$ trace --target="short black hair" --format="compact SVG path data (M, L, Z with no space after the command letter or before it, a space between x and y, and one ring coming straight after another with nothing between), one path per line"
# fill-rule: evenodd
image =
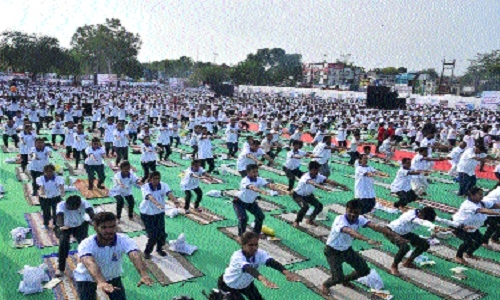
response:
M258 166L255 164L249 164L251 165L247 165L246 170L247 173L256 169L258 169Z
M403 158L402 161L403 165L404 164L410 161L411 163L411 159L409 158Z
M94 214L93 221L95 226L98 227L102 224L106 222L113 221L115 221L117 218L115 214L111 212L100 212L95 215Z
M49 165L45 165L43 169L44 172L51 171L55 171L55 166L51 164L47 164Z
M477 186L475 186L471 188L470 189L468 193L469 196L475 195L480 192L483 192L483 189Z
M158 171L154 171L150 173L149 180L150 180L154 177L160 177L161 180L161 173Z
M125 160L126 161L122 161L120 164L120 169L124 168L125 167L130 167L131 165L129 161Z
M421 209L420 212L422 215L424 220L431 221L429 222L434 222L436 218L436 213L434 209L435 208L429 207L425 207Z
M258 239L259 237L260 236L256 233L252 231L246 231L241 237L241 245L247 245L250 241L254 239Z
M70 195L66 200L66 204L68 209L73 210L78 209L76 208L80 207L82 200L80 196L76 195Z
M356 199L352 199L346 203L346 209L353 210L361 210L361 204L360 200Z
M320 168L320 164L316 161L311 161L308 166L308 170L319 170Z

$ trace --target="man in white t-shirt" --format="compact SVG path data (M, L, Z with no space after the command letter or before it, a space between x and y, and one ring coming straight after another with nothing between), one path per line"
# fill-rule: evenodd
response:
M487 156L482 149L476 146L465 151L460 158L457 168L459 181L459 189L458 196L463 196L467 195L470 189L476 185L476 179L475 170L482 160L484 162Z
M330 294L329 288L337 284L346 284L359 278L366 276L370 273L370 269L364 259L351 248L354 239L362 240L373 246L378 246L382 243L366 237L358 232L359 228L367 227L375 231L382 233L391 238L398 244L404 244L408 242L386 227L372 223L362 216L360 216L361 208L361 204L359 200L352 200L346 203L346 214L337 216L332 225L331 231L326 242L326 246L324 252L331 271L332 276L325 281L322 286L322 292L325 296ZM345 262L350 265L354 270L350 275L344 276L342 264Z
M95 229L97 234L89 237L82 241L78 248L78 254L80 261L73 273L76 284L78 295L80 300L95 300L97 288L105 292L111 300L119 300L126 299L125 290L121 280L122 271L122 259L123 255L128 255L134 266L141 277L138 286L145 284L152 287L153 281L149 276L145 265L140 255L137 245L131 238L124 234L117 233L117 225L116 216L110 212L102 212L95 215L93 220Z

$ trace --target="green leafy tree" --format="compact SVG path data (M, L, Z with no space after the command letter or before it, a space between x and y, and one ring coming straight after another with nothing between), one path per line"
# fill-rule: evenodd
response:
M470 85L475 87L477 91L496 91L500 90L500 50L495 50L491 52L482 54L478 53L475 58L470 60L470 64L465 75L461 77L460 81L461 85Z
M123 74L128 70L135 67L138 54L142 43L139 35L127 31L118 19L106 19L106 24L86 25L78 28L72 38L71 45L77 53L86 73L95 72L102 73L100 72Z

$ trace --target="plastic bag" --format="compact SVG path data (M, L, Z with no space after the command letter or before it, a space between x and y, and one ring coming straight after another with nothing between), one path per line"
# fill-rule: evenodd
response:
M218 198L222 197L222 192L218 190L211 190L207 192L206 195L212 197Z
M13 157L9 158L6 158L4 161L4 163L9 164L16 164L17 158Z
M384 284L382 279L378 273L373 269L371 269L369 274L366 276L358 279L357 281L364 285L369 287L372 289L380 290L384 288Z
M44 269L45 265L42 265L38 267L31 267L25 264L23 271L23 279L20 283L19 287L19 291L25 295L42 292L43 290L42 282L50 280Z
M192 255L198 248L197 246L191 245L186 243L186 239L184 233L181 233L176 240L173 240L169 241L169 249L176 252L183 253L188 255Z
M165 215L171 218L172 218L176 217L179 213L179 210L177 208L166 205L165 208Z

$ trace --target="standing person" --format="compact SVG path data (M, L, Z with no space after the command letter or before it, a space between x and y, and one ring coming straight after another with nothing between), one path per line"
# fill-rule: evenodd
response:
M59 116L56 116L54 121L53 122L51 130L52 145L55 147L56 145L56 139L58 135L62 137L60 144L62 147L64 144L65 139L64 128L64 124Z
M97 189L104 189L103 182L104 184L105 178L104 165L103 158L105 154L105 150L101 146L99 138L93 138L92 142L92 146L85 149L86 158L85 163L86 169L88 176L89 185L88 189L93 190L94 185L95 173L97 173L98 180Z
M337 142L337 146L340 148L346 148L347 146L347 141L346 143L347 135L347 125L344 121L341 125L341 126L337 131L337 137L336 135Z
M451 167L448 173L448 175L455 177L457 177L458 176L457 167L461 157L464 152L466 147L466 143L464 142L460 142L459 146L453 148L449 155L446 157L448 158L451 165Z
M248 148L244 148L239 155L236 163L238 172L239 172L242 178L248 175L246 170L249 165L261 165L260 158L263 157L268 160L271 164L275 162L266 154L264 152L260 147L260 142L257 140L252 140Z
M122 259L123 255L128 255L134 266L141 277L138 286L145 284L152 287L153 281L147 273L147 268L142 260L136 244L131 238L124 234L117 233L116 216L110 212L102 212L95 215L93 221L97 234L89 237L82 241L78 248L78 255L80 260L74 272L78 295L80 300L96 300L96 290L98 288L105 292L111 300L126 300L125 290L121 280L122 270Z
M468 195L469 190L476 185L476 178L475 171L480 162L485 160L487 156L482 150L481 148L476 146L472 148L465 150L461 157L457 166L458 175L459 181L459 189L458 196L463 196Z
M295 183L296 178L301 178L304 173L300 169L301 161L303 157L311 156L301 149L303 146L303 141L293 141L293 149L288 152L286 156L286 160L283 169L288 179L288 191L292 191Z
M284 275L288 281L300 281L297 275L287 270L278 262L269 256L266 251L259 249L259 235L253 232L245 232L241 238L241 249L233 253L230 260L229 265L225 270L224 274L218 278L218 288L224 292L229 293L229 300L241 300L245 299L254 300L260 300L264 299L259 292L254 283L254 279L260 280L265 287L276 289L278 286L259 273L258 268L263 265L270 267L278 271Z
M176 119L175 117L170 125L169 123L169 129L171 133L170 138L170 144L173 145L173 141L175 140L175 147L177 148L180 142L179 131L179 126L177 117Z
M414 260L419 256L428 250L430 246L426 239L420 237L412 231L420 226L423 226L425 221L432 222L436 221L436 213L432 207L425 207L423 208L410 210L404 213L397 219L391 222L386 226L399 237L409 241L409 242L414 248L410 256L403 262L402 266L408 268L415 268ZM399 264L410 250L410 246L405 243L403 244L399 243L390 236L386 237L400 249L395 256L391 268L391 274L396 276L400 275L398 268Z
M128 160L128 151L129 139L128 131L124 129L124 125L123 122L118 122L117 126L113 133L114 136L113 145L117 155L116 158L115 166L117 167L119 166L122 159L124 160Z
M331 159L332 150L336 147L332 144L332 140L331 136L324 136L323 141L319 143L315 146L313 150L313 154L311 157L313 161L317 161L320 165L319 173L327 178L329 177L331 173L330 168L328 164L330 157Z
M66 259L68 256L70 248L70 239L72 235L75 238L79 244L88 236L88 224L84 218L87 213L92 221L94 215L94 211L91 205L86 201L81 199L81 197L76 195L71 195L64 201L58 203L56 211L56 232L58 232L59 243L58 258L58 268L55 273L55 277L62 277L64 273L66 265Z
M395 208L405 207L408 204L417 200L418 198L417 194L412 190L411 181L411 177L414 175L419 175L426 171L417 171L411 169L411 158L402 158L402 167L397 171L396 176L390 187L391 189L391 193L395 193L399 199L394 205Z
M456 254L455 261L462 264L468 264L463 256L466 254L468 258L474 258L474 252L481 247L484 238L478 228L482 227L489 216L500 216L500 212L495 211L494 209L500 209L500 203L495 203L492 201L483 201L483 191L481 188L473 186L468 191L468 199L462 203L458 211L453 216L453 221L457 223L455 235L464 242L459 247ZM466 230L465 226L468 226Z
M360 138L360 134L359 131L355 131L352 138L351 139L348 151L348 153L350 157L350 159L348 163L351 165L354 165L355 161L359 158L358 146L362 145L362 142Z
M488 245L491 238L491 242L498 244L500 243L499 239L500 237L500 218L495 216L491 216L493 217L488 217L486 221L485 220L485 225L487 225L487 229L483 236L482 241L484 246ZM493 203L500 203L500 187L497 187L491 191L485 196L484 200Z
M378 143L376 149L376 153L380 153L379 151L379 147L381 146L387 135L385 128L384 129L385 123L384 124L383 122L379 124L377 139Z
M114 138L114 132L116 129L116 125L114 124L113 117L108 117L107 119L107 123L105 123L101 126L103 129L104 138L104 142L106 157L110 158L115 154L115 150L113 146Z
M372 167L368 165L368 157L366 154L362 154L359 161L359 165L355 169L355 199L359 200L361 207L360 207L362 215L366 214L373 210L375 206L376 202L376 197L374 187L374 180L372 177L378 176L379 177L388 177L383 173L378 171Z
M38 187L36 180L38 177L43 175L44 167L49 164L49 160L52 152L50 148L45 146L43 138L36 138L35 146L29 150L29 155L30 153L32 159L28 166L28 171L29 169L32 179L32 189L33 187L32 195L35 196L37 195Z
M123 161L120 165L120 171L115 174L113 178L113 186L109 192L109 196L114 197L116 201L116 210L117 222L120 223L122 211L126 200L128 205L128 219L133 221L133 212L135 201L134 197L132 193L132 187L140 182L138 178L131 170L131 164L127 161Z
M231 118L230 122L231 123L227 125L227 127L225 131L226 137L226 143L228 150L228 157L233 159L236 155L237 150L238 152L238 143L239 129L234 118Z
M11 138L13 139L15 148L18 148L19 138L16 128L12 119L8 119L6 123L6 124L3 125L3 133L2 137L4 145L8 148L9 147L8 143L8 139Z
M161 161L163 160L167 161L172 152L171 150L170 139L170 130L167 123L165 118L160 118L162 119L162 123L159 128L159 133L157 139L157 146L161 149L159 152L159 160ZM164 160L163 156L165 156Z
M64 131L64 144L66 151L65 158L70 159L73 147L74 142L75 144L75 139L74 135L76 131L74 127L74 123L72 121L68 122Z
M254 164L246 166L246 174L240 183L240 190L237 195L233 200L233 207L238 219L238 242L246 230L248 219L247 211L254 215L255 219L255 225L252 231L260 235L265 216L263 213L256 200L260 194L266 194L266 191L261 188L266 187L276 191L277 187L273 184L269 183L258 174L258 166Z
M196 195L196 199L194 205L194 209L200 212L202 211L199 206L202 200L203 193L199 185L199 179L202 177L210 177L201 166L201 161L196 159L191 162L190 167L184 171L184 175L180 183L181 190L185 191L185 202L184 209L186 214L190 214L190 203L192 195L192 190Z
M150 143L150 136L146 136L145 135L143 144L141 146L141 165L144 172L144 176L142 178L141 183L145 183L149 177L150 171L155 173L156 169L156 161L157 159L156 146Z
M36 134L33 131L32 133L32 129L31 125L27 124L24 126L24 130L20 135L20 148L19 148L21 159L21 168L24 173L26 171L26 167L28 164L28 158L30 151L35 145Z
M309 209L309 205L313 205L314 210L306 223L313 226L317 226L315 222L315 217L323 210L323 204L319 202L313 193L315 188L324 183L341 187L341 188L346 190L347 186L338 183L327 178L319 173L320 166L318 162L311 161L308 167L309 171L301 176L297 186L294 190L292 196L293 200L299 205L300 209L293 224L294 227L298 227Z
M325 281L322 285L322 292L325 296L330 294L329 288L337 284L347 284L359 278L366 276L370 273L370 269L363 257L353 250L351 246L354 239L362 240L373 246L380 246L380 242L369 238L359 233L358 230L363 227L367 227L375 231L385 234L393 239L399 244L405 244L407 241L398 236L386 227L374 224L361 215L361 211L362 205L359 200L352 200L346 203L346 214L337 216L332 225L331 231L326 242L326 246L324 252L331 271L332 276ZM344 262L350 265L355 271L346 276L344 275L342 265Z
M178 202L168 185L165 183L161 182L161 174L157 171L153 171L149 178L149 183L144 184L141 189L143 198L140 206L141 218L144 223L148 239L144 253L145 259L151 259L151 254L155 245L157 253L161 256L166 256L167 254L163 248L166 242L167 235L165 229L165 195L178 207Z
M211 140L214 138L211 133L209 133L207 128L203 126L201 134L198 135L197 146L198 144L198 158L201 162L202 167L206 167L207 162L209 166L207 172L209 173L213 172L215 168L215 164L213 155L212 146Z
M80 161L82 154L85 161L87 158L87 154L85 150L88 146L87 141L86 142L87 137L86 133L84 131L84 127L82 124L78 124L77 127L77 131L73 134L74 140L72 144L73 149L73 153L75 160L75 169L79 169L78 168Z
M58 203L63 199L60 198L65 196L64 183L64 178L55 174L55 168L52 164L44 165L43 171L43 175L35 179L36 183L40 188L40 205L42 210L43 222L43 229L47 229L49 225L49 222L52 218L54 228L56 225L56 208Z

